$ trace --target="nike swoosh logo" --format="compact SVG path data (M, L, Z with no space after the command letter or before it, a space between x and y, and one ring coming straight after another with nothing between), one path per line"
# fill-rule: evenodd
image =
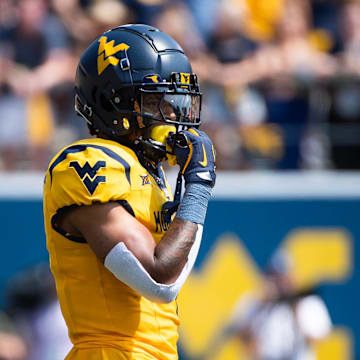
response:
M204 167L206 167L208 163L207 160L206 152L205 151L204 144L202 144L203 154L203 159L204 159L203 161L199 161L200 165Z
M212 179L209 171L205 172L203 172L195 174L200 178L206 180L212 181Z

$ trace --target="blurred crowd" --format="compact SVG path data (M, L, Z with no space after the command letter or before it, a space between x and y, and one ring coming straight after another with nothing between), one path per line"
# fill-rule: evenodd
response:
M65 322L61 314L60 306L57 297L54 280L47 262L33 264L15 273L8 279L2 293L4 299L0 309L0 360L63 360L66 356L72 346L69 339Z
M360 1L356 0L0 0L0 167L1 171L24 170L44 170L51 156L60 148L79 138L88 137L85 122L76 116L73 109L73 79L80 54L99 34L115 26L136 22L153 25L168 33L180 43L191 60L194 72L198 74L203 94L203 128L213 138L217 151L217 168L231 170L282 169L360 169Z

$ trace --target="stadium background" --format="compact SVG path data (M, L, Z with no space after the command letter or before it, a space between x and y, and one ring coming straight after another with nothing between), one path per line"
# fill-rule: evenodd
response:
M203 128L213 138L217 151L218 182L205 225L204 240L194 272L179 296L179 310L182 321L180 348L182 359L200 359L215 334L228 319L237 300L248 291L258 292L263 282L261 272L279 247L286 248L295 260L293 274L300 289L315 288L328 307L334 328L329 338L317 344L318 359L343 360L360 358L360 345L357 337L360 331L359 310L358 238L360 231L358 216L360 191L360 2L355 0L45 0L0 0L0 213L3 227L0 268L0 306L6 310L8 291L17 275L30 267L47 261L43 228L41 196L42 179L50 157L62 146L87 135L87 128L73 112L73 78L79 55L98 34L114 26L132 22L152 24L169 33L184 47L200 80L203 92ZM217 359L243 358L244 352L241 343L229 342L213 356ZM171 183L175 182L174 173L170 172Z
M181 320L181 345L182 359L200 358L218 329L227 321L238 298L246 292L259 290L262 281L261 271L277 248L285 247L293 254L296 265L294 274L299 285L304 287L315 286L327 305L334 325L331 336L318 345L319 359L334 360L357 359L360 350L356 335L360 332L358 307L359 299L359 249L357 242L360 232L358 213L360 202L360 175L356 173L339 174L331 172L293 173L282 174L270 172L247 174L220 172L218 176L218 185L210 205L201 249L195 269L182 290L178 301ZM0 175L0 214L4 228L0 267L0 289L4 289L8 279L21 270L39 262L48 261L43 224L41 194L42 173L24 174ZM226 344L214 358L223 360L241 358L241 344L233 341ZM170 181L175 184L175 174L170 172ZM3 293L0 301L4 304Z

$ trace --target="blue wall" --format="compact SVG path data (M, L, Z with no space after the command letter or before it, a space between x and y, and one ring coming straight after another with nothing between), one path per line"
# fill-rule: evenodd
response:
M350 278L343 282L335 283L328 282L320 285L318 290L328 306L331 317L335 326L346 326L352 331L355 348L355 357L360 356L360 343L356 337L360 332L360 313L358 309L360 302L360 282L359 253L360 223L359 219L360 199L352 200L347 199L325 200L317 200L283 200L225 201L217 200L210 203L209 210L204 229L206 236L202 244L197 264L199 267L205 261L217 239L222 233L230 231L236 233L244 244L259 267L263 268L277 247L292 230L302 228L345 228L353 240L353 252L352 257L353 266Z
M355 354L360 355L360 345L356 338L356 334L360 334L360 313L357 308L360 301L359 280L359 247L357 243L360 236L360 223L358 216L360 205L360 199L284 200L226 200L216 199L210 202L205 228L205 233L196 266L199 270L213 249L219 236L227 232L232 232L238 235L260 269L264 266L276 248L289 232L297 228L326 227L340 227L346 229L353 240L353 271L349 279L342 283L326 283L321 285L320 292L328 306L334 324L348 327L354 335ZM2 245L0 261L0 303L3 302L3 288L8 278L17 271L40 261L48 261L43 226L42 204L40 200L23 201L3 200L0 203L0 216L3 228Z
M0 216L3 232L1 241L0 270L0 304L3 304L3 288L8 278L16 272L41 261L48 261L43 221L43 215L42 204L41 200L33 201L7 200L2 200L0 203Z

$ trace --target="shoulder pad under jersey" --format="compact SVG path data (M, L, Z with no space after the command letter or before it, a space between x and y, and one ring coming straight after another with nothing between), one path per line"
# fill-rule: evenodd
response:
M93 203L102 203L125 199L130 191L131 185L130 173L131 167L134 163L133 155L123 147L115 147L92 144L77 143L62 150L54 159L50 165L47 179L50 183L49 190L57 208L75 204L80 205L89 205Z

